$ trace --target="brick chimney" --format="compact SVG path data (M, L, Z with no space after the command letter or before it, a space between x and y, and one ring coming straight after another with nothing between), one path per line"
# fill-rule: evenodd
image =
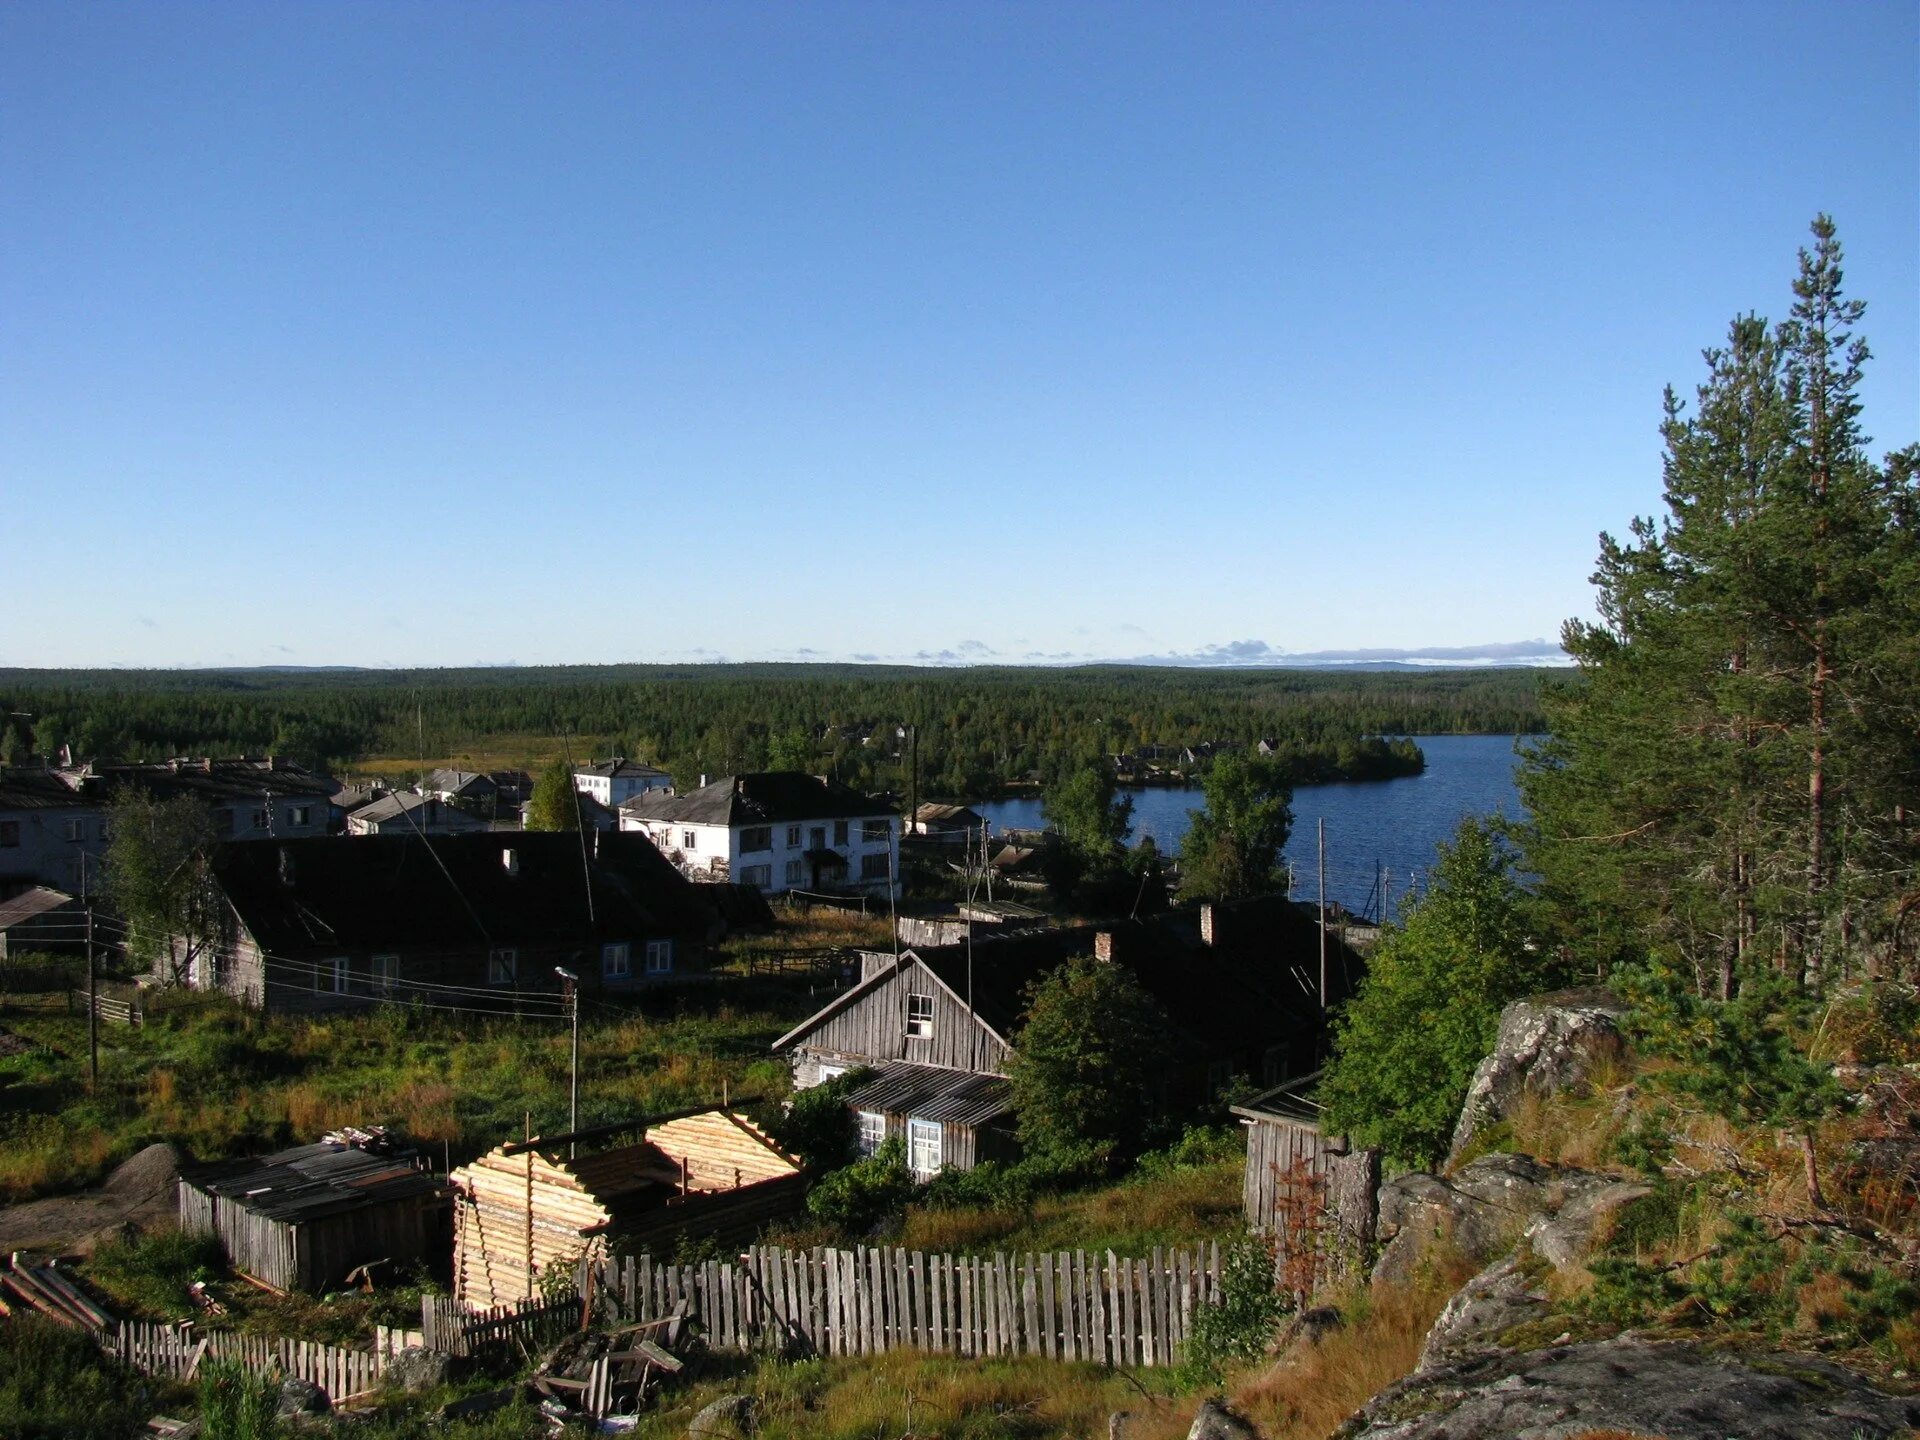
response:
M1202 943L1210 947L1218 943L1218 934L1216 926L1216 909L1213 903L1203 903L1200 908L1199 916L1200 936Z
M1114 959L1115 943L1115 934L1111 931L1103 930L1096 933L1094 940L1094 958L1104 963L1112 963Z

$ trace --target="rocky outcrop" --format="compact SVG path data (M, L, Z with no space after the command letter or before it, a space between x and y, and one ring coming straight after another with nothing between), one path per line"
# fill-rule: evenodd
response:
M1336 1432L1337 1440L1569 1440L1597 1431L1659 1436L1669 1440L1892 1440L1920 1423L1920 1400L1886 1394L1851 1372L1823 1360L1788 1354L1742 1355L1681 1342L1657 1342L1625 1336L1522 1353L1502 1352L1460 1364L1422 1370L1382 1392Z
M1463 1362L1498 1350L1501 1338L1522 1325L1543 1318L1550 1309L1550 1296L1538 1271L1517 1253L1506 1256L1478 1274L1450 1299L1425 1338L1417 1367L1421 1370Z
M1454 1256L1481 1267L1506 1254L1523 1237L1531 1238L1548 1262L1562 1267L1583 1255L1600 1220L1647 1189L1605 1174L1542 1164L1525 1155L1493 1154L1476 1159L1448 1178L1420 1172L1398 1176L1380 1187L1378 1233L1383 1245L1372 1277L1402 1284L1412 1279L1431 1246L1444 1242Z
M708 1440L731 1440L735 1437L754 1435L758 1424L758 1402L754 1396L743 1394L730 1394L710 1402L694 1416L688 1427L688 1437L704 1437Z
M1208 1399L1202 1403L1188 1433L1188 1440L1260 1440L1259 1433L1252 1424L1215 1399Z
M1452 1140L1449 1159L1459 1156L1478 1132L1512 1114L1524 1094L1548 1096L1582 1083L1600 1057L1616 1052L1621 1042L1619 1026L1627 1007L1607 990L1586 989L1558 992L1513 1002L1504 1009L1494 1050L1477 1066Z

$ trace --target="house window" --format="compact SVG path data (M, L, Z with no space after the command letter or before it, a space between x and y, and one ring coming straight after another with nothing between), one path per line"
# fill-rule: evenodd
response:
M799 859L790 859L785 864L785 883L790 886L801 884L803 880L803 861Z
M868 881L889 879L891 870L891 855L887 852L868 853L861 857L861 878Z
M630 957L630 946L624 942L605 944L602 951L602 969L603 979L622 979L629 978L631 974Z
M909 1038L930 1038L933 1026L933 996L910 994L907 999L906 1033Z
M319 993L347 994L349 986L349 962L347 957L342 956L320 961L316 965L314 975L314 990Z
M497 948L489 951L487 978L489 986L513 986L517 977L517 951L511 948Z
M398 973L398 956L394 954L379 954L372 956L371 965L373 988L375 993L382 996L391 996L394 986Z
M834 823L834 845L843 846L849 843L849 832L850 826L848 820L839 820Z
M839 1078L848 1072L848 1066L843 1064L836 1064L820 1063L817 1068L817 1083L823 1084Z
M697 849L697 832L693 830L683 830L682 835L682 848L688 850Z
M886 1116L878 1112L857 1111L859 1154L872 1156L886 1140Z
M646 974L655 975L670 973L672 969L672 954L673 942L669 939L647 941L645 953Z
M770 888L772 872L770 865L744 866L740 872L740 883L760 889Z
M289 810L289 821L294 826L305 827L311 823L311 806L295 806Z
M816 849L824 849L826 845L826 828L822 827L814 827L811 831L811 846Z
M801 843L801 827L797 825L788 825L786 833L786 843L789 848L798 847Z
M0 822L0 848L15 848L21 846L21 835L20 822L16 820L5 820Z
M772 827L751 827L741 830L740 849L742 853L747 853L770 850L772 846Z
M889 820L883 818L862 820L862 838L865 843L887 843L891 836L891 824Z
M908 1161L910 1170L918 1177L927 1178L937 1174L942 1166L942 1127L939 1122L914 1118L908 1121Z
M74 818L67 821L65 827L66 840L71 843L79 843L84 841L86 837L85 832L86 821L82 818Z
M268 809L261 808L253 810L251 823L253 829L264 830L270 828L270 813Z

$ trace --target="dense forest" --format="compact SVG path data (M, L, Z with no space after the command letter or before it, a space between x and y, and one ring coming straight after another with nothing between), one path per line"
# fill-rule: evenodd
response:
M518 746L524 754L627 755L668 768L683 785L709 773L802 767L872 789L901 783L905 752L917 751L922 794L979 797L1020 778L1050 778L1083 760L1145 746L1277 740L1299 780L1403 773L1419 759L1368 737L1434 733L1522 733L1542 724L1537 672L1521 670L1432 672L1218 671L1124 667L932 669L904 667L758 664L391 671L0 671L0 713L17 712L0 734L0 755L15 757L71 745L76 754L140 758L209 753L276 753L336 768L376 759L390 768Z

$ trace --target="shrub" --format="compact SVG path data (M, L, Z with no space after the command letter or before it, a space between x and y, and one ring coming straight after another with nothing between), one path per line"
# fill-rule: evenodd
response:
M1242 1235L1224 1252L1220 1302L1197 1310L1177 1375L1185 1388L1220 1387L1228 1364L1256 1360L1265 1354L1289 1302L1275 1290L1275 1256L1267 1243L1251 1235Z
M846 1096L873 1076L870 1069L860 1068L808 1089L797 1091L784 1107L769 1105L763 1117L769 1133L782 1148L816 1171L831 1171L854 1161L857 1136L853 1115L846 1105Z
M807 1201L810 1213L850 1234L871 1233L884 1220L902 1212L916 1192L916 1184L906 1165L904 1143L896 1137L883 1143L875 1153L827 1175L812 1189Z
M1190 1126L1169 1146L1142 1154L1135 1164L1132 1178L1147 1180L1167 1178L1180 1171L1237 1159L1246 1153L1244 1134L1238 1127L1220 1126Z

